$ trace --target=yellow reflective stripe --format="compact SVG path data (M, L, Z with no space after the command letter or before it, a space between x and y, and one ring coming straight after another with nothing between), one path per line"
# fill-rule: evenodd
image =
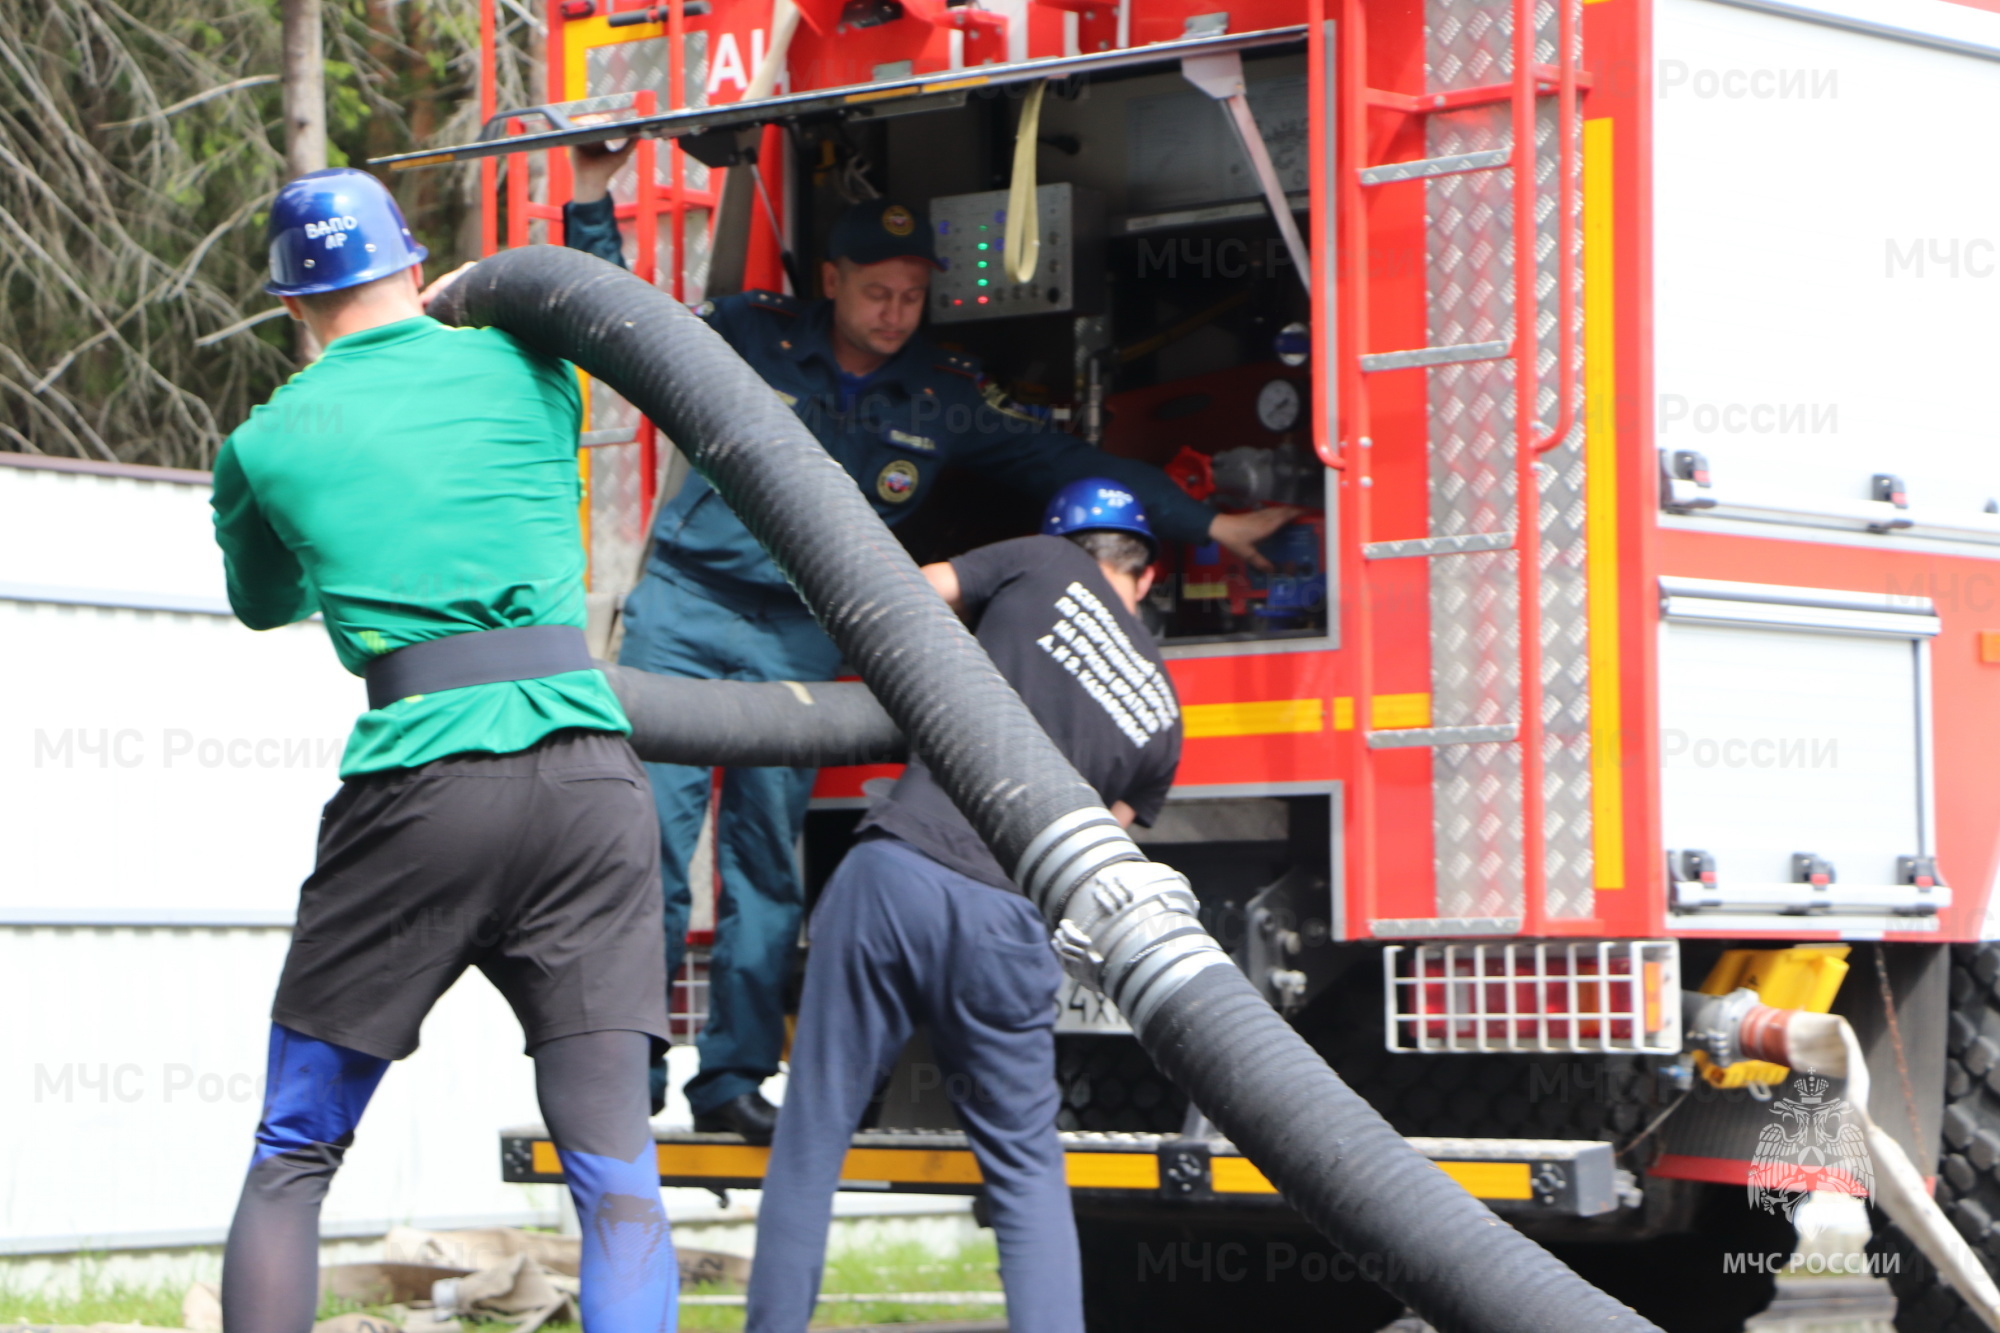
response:
M762 1178L768 1163L770 1148L744 1145L662 1143L657 1146L657 1161L661 1175L683 1177L746 1178Z
M1376 695L1371 708L1371 725L1374 730L1427 727L1431 725L1431 698L1428 693Z
M1275 1188L1257 1167L1246 1158L1219 1156L1210 1159L1211 1188L1214 1193L1247 1193L1276 1194Z
M1183 705L1182 712L1185 738L1192 739L1291 733L1316 733L1325 730L1325 703L1321 698L1306 698L1191 705Z
M848 1153L841 1170L842 1180L883 1181L893 1183L978 1184L982 1179L977 1163L970 1152L963 1150L925 1150L857 1148Z
M1440 1161L1434 1164L1474 1196L1483 1199L1529 1200L1533 1198L1530 1165L1524 1162Z
M1095 1153L1073 1152L1066 1155L1066 1182L1073 1188L1157 1190L1159 1186L1158 1157L1153 1153Z
M1622 708L1620 634L1615 348L1613 168L1614 124L1609 117L1586 120L1583 129L1584 332L1586 411L1586 566L1589 668L1594 881L1596 889L1615 890L1625 888L1624 812L1622 786Z
M1431 724L1431 697L1426 693L1376 695L1371 708L1371 730L1385 730L1427 727ZM1354 700L1343 695L1334 699L1334 730L1348 731L1354 728Z
M976 1160L968 1150L851 1149L840 1172L843 1180L914 1184L978 1184L981 1179ZM662 1143L656 1148L659 1174L669 1178L760 1179L766 1174L770 1149L745 1145ZM1159 1189L1158 1159L1154 1153L1066 1153L1066 1181L1071 1188L1152 1191ZM1525 1162L1441 1161L1434 1164L1474 1196L1486 1199L1532 1200L1531 1165ZM1210 1161L1211 1189L1218 1194L1274 1194L1278 1192L1255 1164L1243 1157L1217 1156ZM561 1176L561 1164L553 1143L544 1139L531 1144L531 1168L536 1175Z
M858 1148L849 1151L841 1170L841 1180L905 1184L978 1184L983 1180L973 1153L960 1149L932 1150ZM656 1150L659 1173L669 1178L761 1179L767 1170L770 1149L745 1145L661 1143ZM1066 1179L1072 1188L1156 1190L1160 1186L1156 1154L1073 1152L1066 1156ZM531 1167L537 1175L560 1175L563 1171L553 1144L545 1140L532 1144Z

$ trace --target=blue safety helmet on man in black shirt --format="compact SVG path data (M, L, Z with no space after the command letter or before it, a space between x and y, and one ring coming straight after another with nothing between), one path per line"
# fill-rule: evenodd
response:
M277 296L310 296L362 285L401 271L428 258L427 249L416 242L391 194L373 175L348 167L312 172L284 184L273 201L267 231L271 277L264 290Z
M1127 532L1143 539L1156 559L1159 547L1142 505L1134 494L1118 482L1108 478L1086 478L1068 483L1057 492L1046 509L1041 530L1045 535L1066 536L1082 531L1107 530Z

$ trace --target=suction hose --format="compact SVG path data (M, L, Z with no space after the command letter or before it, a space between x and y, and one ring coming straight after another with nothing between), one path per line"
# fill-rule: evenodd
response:
M962 811L1050 923L1066 967L1117 1004L1154 1060L1268 1177L1292 1206L1353 1257L1377 1256L1388 1287L1443 1333L1536 1333L1654 1329L1501 1220L1411 1148L1261 998L1197 921L1195 896L1177 871L1146 861L870 509L854 482L755 373L701 320L639 278L579 252L540 245L503 252L478 264L434 301L430 312L446 322L503 328L539 352L573 361L623 395L674 440L767 550Z
M908 756L904 737L864 684L856 682L747 682L680 678L599 663L632 724L631 744L641 759L651 762L708 766L817 767L901 761Z

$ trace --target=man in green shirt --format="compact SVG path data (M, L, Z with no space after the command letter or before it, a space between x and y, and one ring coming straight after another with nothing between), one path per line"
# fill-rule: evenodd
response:
M538 1095L583 1223L581 1315L593 1333L663 1333L674 1328L677 1277L647 1116L647 1064L667 1038L657 825L644 772L624 738L629 723L585 648L576 443L582 410L574 372L494 330L451 330L422 314L418 248L386 191L366 173L336 169L291 181L272 205L270 287L326 350L233 433L216 460L213 505L232 606L245 625L264 630L320 613L341 663L368 682L369 705L350 735L274 1002L265 1106L224 1261L223 1304L230 1333L309 1333L317 1304L318 1208L387 1063L413 1053L428 1008L469 967L478 966L514 1008L536 1067Z

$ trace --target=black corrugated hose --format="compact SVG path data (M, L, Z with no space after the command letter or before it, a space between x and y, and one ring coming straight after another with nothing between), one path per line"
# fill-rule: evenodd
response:
M573 361L623 395L673 439L766 548L918 753L1049 921L1066 966L1116 1002L1153 1058L1308 1220L1355 1258L1381 1264L1385 1285L1443 1333L1543 1333L1655 1329L1521 1235L1413 1150L1261 998L1194 919L1194 898L1178 873L1144 859L876 517L851 478L753 371L701 319L638 278L575 250L543 246L506 251L478 264L431 306L446 322L502 328L543 353Z
M902 761L908 754L901 732L862 682L742 682L674 677L599 663L632 724L631 745L640 758L649 762L722 767L749 766L817 767Z

